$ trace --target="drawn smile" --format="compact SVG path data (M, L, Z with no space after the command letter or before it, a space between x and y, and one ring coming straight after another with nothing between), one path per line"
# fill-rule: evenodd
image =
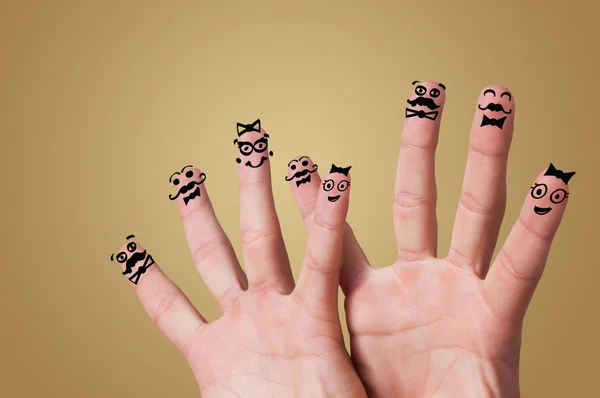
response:
M328 200L331 202L335 202L342 196L338 195L336 196L328 196Z
M265 156L261 157L261 160L258 165L251 165L253 164L249 161L246 162L245 165L252 168L257 168L261 166L267 159L268 161L268 157L263 157Z
M543 208L536 206L534 206L534 212L539 215L544 215L550 212L552 209L551 207Z

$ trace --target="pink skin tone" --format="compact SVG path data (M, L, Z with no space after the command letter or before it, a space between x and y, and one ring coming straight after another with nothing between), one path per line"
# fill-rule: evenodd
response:
M238 146L239 150L238 159L240 159L240 167L253 168L260 168L269 160L269 156L273 154L268 151L268 145L261 139L265 139L268 143L269 136L262 127L260 132L254 131L249 131L243 134L237 139L241 142L245 142L252 143L255 147L254 151L249 145ZM264 150L263 152L258 152Z
M395 192L394 215L399 258L390 266L372 268L348 226L345 231L340 284L345 295L345 307L353 362L370 397L515 397L519 397L519 357L523 318L544 269L551 243L558 228L568 200L555 205L548 198L558 188L568 190L560 179L540 173L535 182L548 185L547 195L539 199L532 197L529 188L519 217L496 258L491 261L504 211L507 156L513 132L514 97L510 114L501 130L495 127L481 126L482 112L477 109L474 117L462 194L457 212L450 251L446 257L438 257L435 205L437 199L433 163L439 128L434 122L413 117L406 120L402 137ZM291 189L309 232L314 224L314 202L320 181L315 175L310 185ZM553 208L546 215L539 215L534 212L534 206ZM508 90L498 86L489 86L501 93Z
M511 92L502 86L492 85L483 89L478 99L478 102L476 114L480 118L474 117L473 126L480 127L488 132L503 131L507 129L507 126L512 132L514 120L514 107L515 107ZM482 122L484 116L488 118L499 119L506 117L502 129L488 124L481 126ZM503 110L495 109L486 109L490 104L494 104L501 105Z
M203 397L212 398L333 397L366 398L366 393L345 349L340 325L337 298L345 217L348 210L349 188L336 203L329 202L323 189L316 196L313 228L309 231L306 252L297 285L293 279L275 211L270 180L269 162L256 169L239 166L241 246L246 273L242 269L234 250L218 221L203 183L201 197L193 199L194 206L178 204L192 258L198 271L223 311L223 315L210 324L199 314L179 288L162 273L157 265L143 278L135 290L149 316L183 354L190 365L198 383Z
M292 185L293 187L300 188L307 182L306 180L309 175L312 181L312 175L318 168L318 166L312 162L310 158L306 156L300 156L291 160L288 164L288 173L285 181L295 181ZM300 182L300 185L297 183Z
M179 172L174 173L169 180L173 185L175 192L168 197L173 200L176 200L182 212L189 211L200 205L202 196L206 193L203 184L206 178L206 175L196 168L190 166L186 166ZM183 188L187 192L179 192ZM200 192L200 197L195 193Z

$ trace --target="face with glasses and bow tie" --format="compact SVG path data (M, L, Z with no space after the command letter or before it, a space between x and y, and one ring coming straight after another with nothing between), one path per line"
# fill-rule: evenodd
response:
M559 170L551 163L545 173L540 177L537 180L531 188L531 197L539 201L533 208L535 214L540 215L548 214L553 208L562 203L568 198L569 194L567 185L569 181L575 174L575 172L566 172Z
M445 93L446 87L441 83L430 81L421 82L415 80L412 84L415 86L411 98L406 101L411 106L406 108L405 113L406 119L415 118L435 121L437 119L445 100Z
M508 118L512 118L514 106L511 92L505 91L498 91L491 87L489 87L483 91L477 106L478 109L482 114L480 127L484 127L488 126L502 130Z
M261 129L261 124L260 119L258 119L250 124L237 123L237 129L238 139L234 139L234 144L238 146L240 157L236 158L237 164L242 164L242 157L246 160L243 164L244 166L252 168L257 168L263 165L268 160L269 156L273 156L273 152L268 150L268 142L269 136L265 131Z

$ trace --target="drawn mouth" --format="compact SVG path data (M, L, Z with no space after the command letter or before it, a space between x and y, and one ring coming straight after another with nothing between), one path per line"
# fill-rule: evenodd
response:
M249 161L246 162L245 165L252 168L257 168L261 166L268 158L263 156L262 158L261 156L261 160L259 164L255 166L256 165L251 165L253 164Z
M552 209L551 207L543 208L539 208L541 207L534 206L534 212L539 215L544 215L550 212Z
M331 202L335 202L342 196L338 195L336 196L328 196L328 200Z

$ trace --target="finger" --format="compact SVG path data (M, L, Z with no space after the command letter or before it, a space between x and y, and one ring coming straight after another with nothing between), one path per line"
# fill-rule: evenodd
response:
M288 164L288 174L285 179L289 182L294 197L306 226L309 231L314 227L314 213L321 181L318 171L318 166L308 156L300 156L291 160ZM343 235L342 254L343 261L340 278L340 285L347 296L359 282L357 279L362 273L370 269L368 261L349 224L345 222L345 230Z
M485 276L494 251L506 204L506 180L507 160L513 133L515 106L513 97L509 90L500 86L489 86L483 89L478 99L470 137L470 144L462 192L458 208L452 236L451 247L448 258L451 262L461 267L469 267L481 277Z
M152 320L159 328L175 345L187 357L188 350L198 330L207 324L206 322L177 286L163 274L151 255L135 240L135 236L130 235L119 251L111 256L111 261L117 261L121 266L122 272L134 289L146 311Z
M504 245L498 254L484 282L484 292L486 300L490 308L494 313L503 318L522 317L525 313L538 282L542 275L553 238L559 226L568 201L568 188L567 183L574 173L564 173L557 169L551 164L548 170L540 174L531 188L516 224L510 233Z
M345 221L349 204L350 182L349 168L340 168L332 165L331 171L325 178L318 194L315 208L313 226L309 231L308 242L303 265L296 290L308 304L311 308L331 310L337 315L337 295L341 262L341 253Z
M174 186L176 193L168 198L177 201L187 240L196 268L223 310L248 286L246 276L240 266L232 246L217 219L204 185L206 175L192 166L186 166L179 172L173 173L169 180Z
M288 293L293 290L294 282L274 203L271 182L269 157L273 155L268 146L269 135L261 128L260 119L248 125L237 123L238 137L234 142L238 147L238 169L240 193L240 211L243 255L250 286L254 285L274 288L282 293Z
M437 245L436 196L435 169L435 152L438 140L441 120L446 95L444 84L432 81L417 82L413 82L414 89L405 111L406 117L402 134L395 186L394 215L394 222L398 251L398 259L408 261L419 260L436 255Z

